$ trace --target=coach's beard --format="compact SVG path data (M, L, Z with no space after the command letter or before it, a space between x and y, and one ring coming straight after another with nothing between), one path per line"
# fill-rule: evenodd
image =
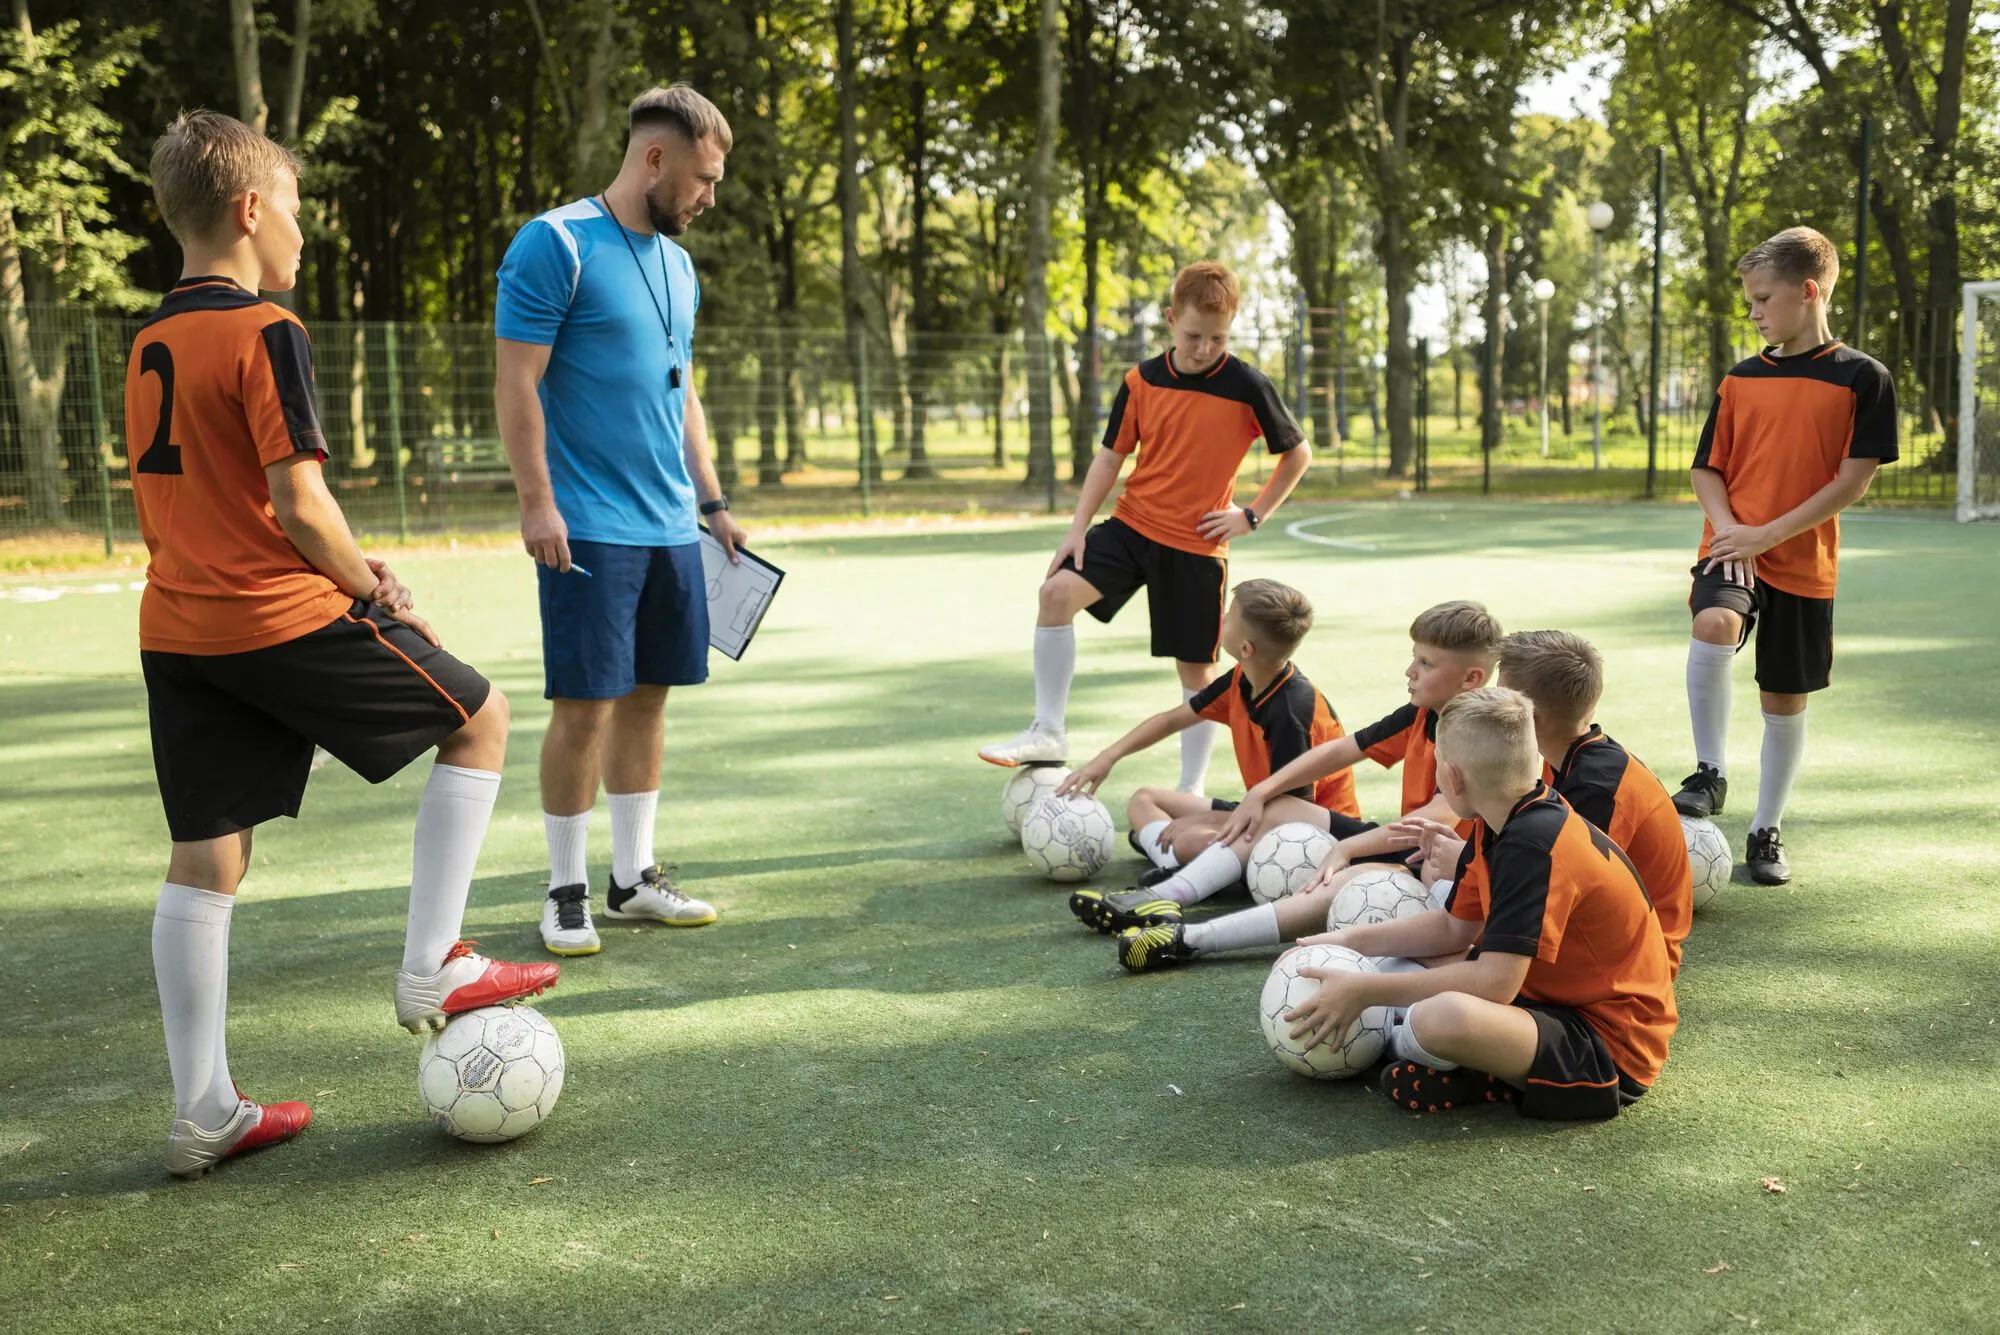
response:
M656 196L658 186L643 195L650 224L657 233L669 236L682 235L686 229L686 224L677 213L663 209L661 202Z

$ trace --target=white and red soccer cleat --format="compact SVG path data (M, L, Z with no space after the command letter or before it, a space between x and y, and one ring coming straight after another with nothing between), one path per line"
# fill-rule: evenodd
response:
M476 942L461 939L448 952L440 969L429 977L398 970L394 990L397 1022L412 1033L442 1029L449 1017L478 1008L502 1004L541 993L557 983L561 966L553 963L520 964L487 959L472 950Z
M198 1177L226 1159L291 1139L308 1127L313 1114L303 1101L260 1105L238 1093L240 1101L234 1116L218 1130L210 1132L185 1119L177 1119L170 1128L166 1149L167 1171L180 1177Z

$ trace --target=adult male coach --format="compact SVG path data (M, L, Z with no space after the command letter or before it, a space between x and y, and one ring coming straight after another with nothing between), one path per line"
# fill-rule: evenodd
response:
M654 860L653 839L668 690L706 680L709 629L697 510L733 561L745 533L729 514L708 453L706 422L692 380L691 347L700 294L689 254L671 240L713 202L733 139L718 108L683 83L642 93L630 103L628 143L617 178L602 193L541 214L518 231L500 267L496 308L498 421L520 498L524 547L536 559L547 695L554 703L540 758L540 783L551 870L540 930L547 948L558 955L588 955L601 949L591 914L586 853L588 821L602 777L611 808L612 862L604 908L607 917L695 927L715 921L715 909L680 892Z

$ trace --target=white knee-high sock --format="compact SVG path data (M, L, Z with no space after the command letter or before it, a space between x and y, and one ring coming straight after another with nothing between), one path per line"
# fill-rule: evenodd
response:
M1033 655L1035 695L1035 723L1045 730L1060 733L1065 731L1067 701L1075 669L1075 631L1072 625L1036 628Z
M1441 1071L1457 1069L1459 1064L1439 1057L1427 1051L1417 1039L1406 1017L1403 1022L1396 1025L1392 1032L1392 1044L1396 1055L1404 1060L1418 1063Z
M1166 820L1157 820L1146 825L1139 831L1138 840L1141 850L1155 866L1164 869L1175 869L1180 865L1178 857L1171 846L1162 842L1160 837L1170 823Z
M1807 714L1803 711L1793 715L1777 715L1763 712L1764 730L1760 758L1758 807L1751 828L1755 830L1778 828L1804 755Z
M1731 646L1714 644L1691 638L1686 665L1686 685L1697 761L1726 775L1725 750L1731 699L1731 669L1736 650Z
M654 835L659 793L655 791L608 795L613 849L613 877L618 885L628 887L637 884L641 873L655 864Z
M562 816L544 812L545 833L549 855L550 871L549 882L551 889L580 884L588 884L587 855L587 835L591 813L587 810L574 815Z
M501 780L499 773L438 763L433 766L418 806L413 847L413 866L402 970L424 976L436 973L461 932L465 907L480 848L487 830Z
M1209 847L1154 889L1155 894L1185 905L1199 902L1235 884L1243 876L1243 862L1230 847L1218 844Z
M223 1040L226 1018L229 925L235 898L167 881L162 887L153 924L152 951L176 1106L176 1116L211 1131L223 1126L239 1104L226 1065Z
M1265 904L1199 923L1187 924L1183 929L1183 942L1202 955L1278 944L1282 938L1275 904Z
M1222 725L1204 720L1182 731L1179 739L1181 767L1178 788L1181 792L1198 793L1203 791L1211 754ZM1199 692L1183 689L1184 700L1191 701Z

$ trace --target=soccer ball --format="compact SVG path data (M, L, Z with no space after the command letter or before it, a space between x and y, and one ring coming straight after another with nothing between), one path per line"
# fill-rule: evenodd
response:
M1110 813L1102 802L1091 796L1073 795L1047 798L1024 820L1021 830L1021 845L1032 866L1053 881L1072 882L1087 880L1108 864L1114 851L1115 827Z
M1335 895L1328 912L1327 931L1334 931L1359 925L1381 923L1411 916L1432 910L1436 905L1430 893L1415 876L1398 867L1383 864L1366 867L1348 881Z
M1378 972L1374 961L1344 946L1308 945L1289 950L1277 960L1259 996L1262 1030L1272 1052L1282 1064L1304 1076L1321 1079L1346 1078L1366 1069L1381 1057L1393 1023L1389 1008L1380 1006L1366 1008L1342 1037L1310 1048L1289 1036L1292 1023L1283 1016L1307 1000L1319 989L1321 981L1301 975L1303 968L1343 969L1359 972Z
M1249 857L1245 878L1251 897L1259 904L1269 903L1296 893L1311 881L1335 842L1327 831L1306 822L1291 822L1271 830L1256 842Z
M1003 790L1001 805L1004 818L1011 835L1019 837L1025 818L1072 773L1067 767L1059 765L1032 765L1019 768L1010 775Z
M1733 855L1727 839L1711 820L1680 817L1692 874L1692 908L1702 909L1729 883L1733 872Z
M460 1014L425 1042L419 1062L419 1091L427 1112L441 1128L460 1139L483 1144L512 1140L537 1127L555 1106L564 1082L565 1060L562 1045L553 1027L538 1011L526 1006L491 1006Z

